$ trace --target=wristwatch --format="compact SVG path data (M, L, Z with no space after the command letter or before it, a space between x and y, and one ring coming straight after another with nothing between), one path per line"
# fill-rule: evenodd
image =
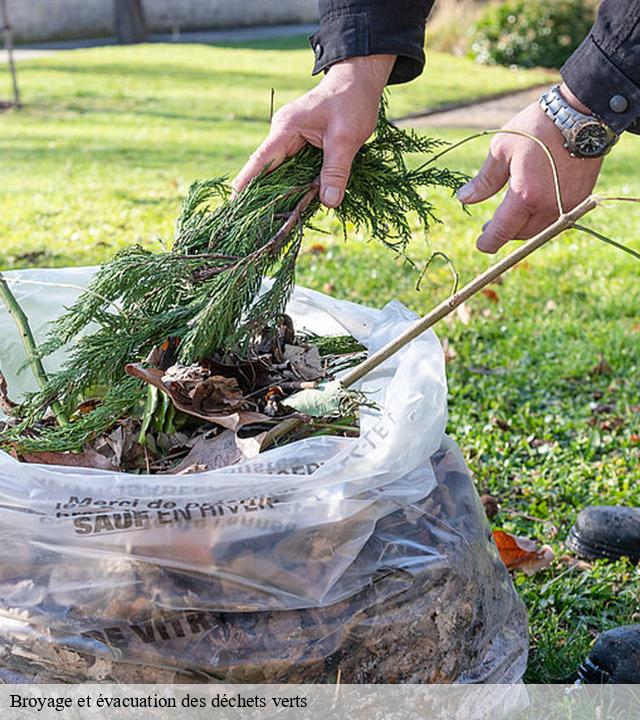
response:
M556 85L541 95L539 103L541 108L561 132L565 140L565 146L573 157L590 158L600 157L608 153L620 137L605 123L596 117L579 112L570 105L560 92L559 85Z

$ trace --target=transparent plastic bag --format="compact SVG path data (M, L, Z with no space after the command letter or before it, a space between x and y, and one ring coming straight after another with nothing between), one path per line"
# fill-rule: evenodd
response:
M496 552L475 490L455 445L443 435L446 422L446 384L442 350L434 332L423 335L367 377L360 387L380 408L362 410L360 438L313 437L268 451L246 463L195 475L136 476L105 471L22 464L0 453L0 630L1 662L13 668L20 657L69 679L150 681L164 673L247 682L323 682L340 666L343 682L515 681L522 675L526 658L526 620L523 607ZM415 320L415 315L395 301L377 311L298 287L288 309L297 328L323 334L350 333L373 352ZM39 339L49 323L79 292L67 285L85 286L92 269L20 272L12 277L51 285L18 284L15 291ZM25 358L10 317L0 312L0 365L12 390L27 388L17 371Z

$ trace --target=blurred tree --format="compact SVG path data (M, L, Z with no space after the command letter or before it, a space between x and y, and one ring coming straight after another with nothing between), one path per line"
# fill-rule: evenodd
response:
M13 32L10 24L8 12L6 4L6 0L0 0L0 19L2 26L1 30L3 34L5 47L7 51L9 68L12 78L14 99L13 104L17 107L21 107L21 102L16 70L13 54Z
M120 44L130 44L142 42L147 38L147 29L142 0L114 0L115 17L116 35Z

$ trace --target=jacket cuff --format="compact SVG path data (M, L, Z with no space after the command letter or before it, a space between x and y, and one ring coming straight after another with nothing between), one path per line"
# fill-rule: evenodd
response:
M593 37L589 35L561 68L561 75L566 84L579 100L618 134L626 130L637 131L636 121L640 116L640 89L615 63L615 57L606 56Z
M373 12L358 12L346 14L336 14L323 18L319 31L309 38L310 43L315 55L315 62L312 73L315 76L337 62L352 57L379 54L398 55L387 84L395 84L407 82L420 75L425 65L424 42L424 23L412 23L409 29L402 18L376 18Z

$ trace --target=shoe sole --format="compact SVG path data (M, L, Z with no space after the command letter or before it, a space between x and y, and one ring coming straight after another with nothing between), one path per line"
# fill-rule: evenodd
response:
M629 558L635 565L640 561L640 554L632 555L604 543L598 545L594 545L585 541L577 534L575 526L572 526L565 544L572 550L581 557L592 560L599 559L618 560L624 557Z
M578 677L580 681L586 684L617 684L612 681L610 674L591 661L590 658L586 658L580 665L577 672Z

